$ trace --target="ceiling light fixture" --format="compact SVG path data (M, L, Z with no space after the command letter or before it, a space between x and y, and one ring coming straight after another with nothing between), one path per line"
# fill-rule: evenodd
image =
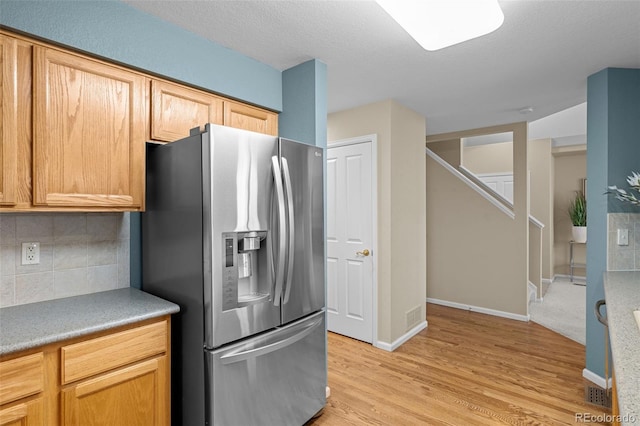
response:
M488 34L501 26L504 20L504 16L497 0L375 0L379 5L395 20L425 49L431 51L437 50Z

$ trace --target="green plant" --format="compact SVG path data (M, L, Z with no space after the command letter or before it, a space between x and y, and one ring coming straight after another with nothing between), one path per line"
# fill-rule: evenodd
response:
M576 195L570 203L568 210L569 215L572 222L573 226L586 226L587 219L586 202L586 198L582 192L576 191Z
M629 203L636 206L640 205L640 200L632 193L627 192L623 189L618 188L614 185L615 186L609 186L607 193L610 194L614 194L616 199ZM631 188L640 193L640 174L636 172L632 172L632 175L628 176L627 182Z

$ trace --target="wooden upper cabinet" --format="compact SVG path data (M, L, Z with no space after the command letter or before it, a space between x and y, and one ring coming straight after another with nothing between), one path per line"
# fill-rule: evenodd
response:
M223 124L223 100L216 96L175 84L154 80L151 82L152 100L151 139L160 141L171 142L188 136L192 128L202 126L207 123Z
M89 208L120 208L124 210L134 210L143 208L144 188L144 174L146 80L144 76L80 56L40 46L34 46L34 81L33 204L37 206Z
M151 139L160 141L171 142L188 136L191 129L195 127L201 127L207 123L219 124L272 135L278 135L278 117L276 113L236 102L202 91L171 83L157 80L153 80L151 86Z
M150 139L171 142L188 136L192 128L212 123L273 135L278 135L278 113L251 106L210 93L152 77L148 75L0 30L0 211L144 211L145 173L145 142Z
M225 101L224 106L224 125L228 126L276 136L278 133L278 114L257 108L231 101Z
M17 170L17 56L16 40L0 35L0 91L2 96L0 103L0 205L14 205L16 201L16 185L15 181Z

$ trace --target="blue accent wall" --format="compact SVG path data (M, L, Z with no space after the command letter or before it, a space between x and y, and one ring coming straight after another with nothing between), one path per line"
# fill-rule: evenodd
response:
M320 147L327 147L327 137L327 66L319 60L311 60L283 72L283 112L279 118L280 136Z
M277 111L282 111L282 72L248 57L202 38L181 28L115 0L84 1L0 0L0 25L17 30L156 74L164 76L250 103Z
M633 171L640 171L640 70L608 68L589 77L587 95L587 213L588 218L586 320L586 369L604 378L605 372L605 330L593 313L593 308L597 300L604 298L603 275L607 267L607 213L630 211L629 208L605 193L608 185L616 185L626 188L626 177Z
M626 180L631 171L640 172L640 69L624 69L614 68L608 70L609 81L608 90L609 111L608 118L609 140L609 155L608 184L629 189ZM628 203L624 203L609 196L608 213L621 212L638 212L638 210Z
M603 194L606 189L608 177L608 148L607 143L608 127L607 72L601 72L589 77L587 95L587 226L587 260L586 317L586 369L604 378L604 328L596 319L593 311L596 301L604 298L603 281L603 273L606 269L607 231L607 196Z
M280 112L279 123L282 136L326 148L326 118L327 112L326 65L314 59L283 72L219 45L116 0L82 1L56 0L0 0L0 26L66 46L153 74L162 76L272 110ZM140 213L131 213L131 286L140 288L142 280L140 233Z

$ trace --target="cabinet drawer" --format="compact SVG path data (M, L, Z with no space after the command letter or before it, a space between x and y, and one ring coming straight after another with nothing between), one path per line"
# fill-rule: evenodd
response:
M30 355L6 361L0 363L0 405L31 395L42 392L44 388L43 367L43 354L42 352Z
M66 346L61 348L62 366L62 384L65 384L126 365L167 351L167 321L160 322L128 330Z

